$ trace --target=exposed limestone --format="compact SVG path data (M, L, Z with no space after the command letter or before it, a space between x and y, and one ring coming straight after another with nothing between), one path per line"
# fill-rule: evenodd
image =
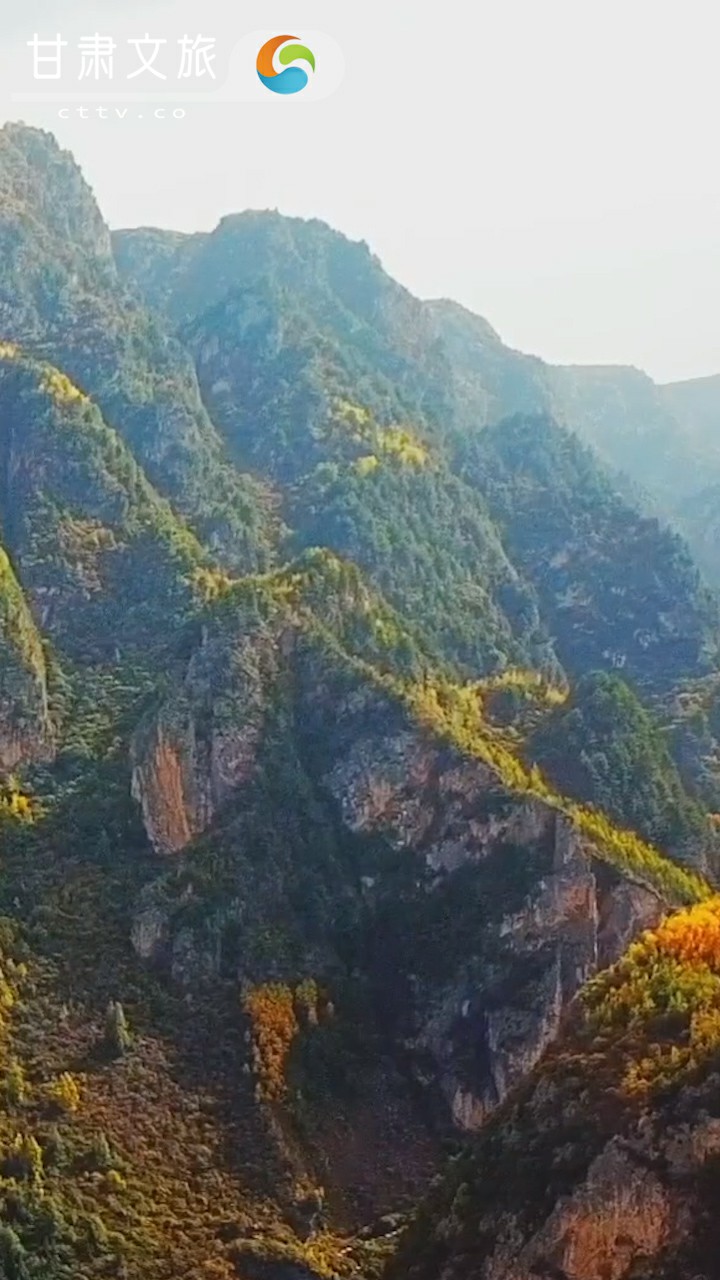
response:
M679 1229L684 1219L681 1204L655 1172L636 1162L618 1139L613 1139L592 1165L584 1182L572 1196L558 1202L542 1229L517 1253L517 1238L501 1241L483 1270L483 1280L533 1280L538 1276L562 1276L567 1280L623 1280L638 1257L653 1257Z
M531 1070L558 1035L569 1003L596 969L615 960L639 930L657 920L663 905L647 890L622 881L594 857L593 848L567 819L542 801L517 798L502 790L489 767L444 745L404 719L388 699L369 689L353 690L339 704L307 664L295 673L295 691L314 734L328 737L323 746L328 764L317 781L348 831L414 857L425 893L442 892L450 879L498 858L499 874L507 851L525 850L531 863L526 890L478 927L477 945L457 958L452 977L420 982L406 974L410 996L403 1011L403 1038L418 1064L418 1078L435 1083L458 1127L474 1131ZM159 853L177 853L210 826L226 804L250 803L259 765L268 679L274 675L279 646L264 631L257 635L203 636L175 693L135 738L133 785L151 841ZM163 956L180 981L219 971L223 923L218 914L195 933L144 903L136 919L133 936L137 951L149 958ZM358 863L356 891L370 912L383 893L383 875ZM242 908L232 918L242 928Z
M154 718L138 732L132 745L132 794L140 805L147 834L155 850L162 854L176 854L205 830L236 791L252 777L264 718L261 676L241 638L232 650L205 637L188 664L177 698L165 704Z

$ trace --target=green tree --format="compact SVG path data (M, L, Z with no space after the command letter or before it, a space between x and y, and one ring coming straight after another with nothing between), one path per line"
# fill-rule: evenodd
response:
M9 1280L29 1280L29 1273L26 1261L26 1252L20 1240L14 1231L9 1226L4 1225L0 1227L0 1273Z
M122 1004L111 1000L107 1008L105 1024L105 1039L108 1047L114 1057L124 1057L130 1049L132 1039Z

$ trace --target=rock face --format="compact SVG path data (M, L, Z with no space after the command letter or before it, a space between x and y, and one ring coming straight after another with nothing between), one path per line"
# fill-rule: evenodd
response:
M534 1066L558 1034L569 1002L600 964L611 964L640 929L658 921L664 906L651 891L616 877L564 817L541 800L523 800L502 790L490 767L439 742L412 722L392 699L361 682L340 693L288 633L264 629L205 631L172 694L140 730L133 744L133 793L140 804L149 838L160 855L180 855L200 834L215 831L219 847L239 842L222 835L223 814L252 809L263 772L268 706L277 705L282 687L292 686L294 711L284 722L288 742L281 755L299 754L315 803L353 848L353 872L343 884L329 866L325 891L370 916L370 977L383 991L389 1016L423 1083L433 1087L458 1128L475 1131ZM175 903L160 896L141 904L132 936L138 952L149 959L166 958L181 977L208 975L222 960L220 914L207 932L206 956ZM240 930L248 894L261 897L261 877L271 873L266 855L254 882L235 883L233 927Z
M591 1166L584 1182L571 1197L557 1205L542 1228L516 1254L517 1240L501 1242L484 1269L485 1280L527 1280L538 1275L551 1274L563 1275L568 1280L623 1280L637 1257L654 1257L678 1232L686 1219L680 1203L656 1173L642 1164L617 1140L612 1140Z
M657 922L664 908L648 889L610 876L569 822L540 801L510 803L503 813L487 811L497 788L490 769L427 741L415 729L394 736L353 734L344 757L339 757L323 782L337 801L344 822L355 832L378 834L421 859L431 878L430 892L442 892L450 879L475 864L489 868L511 848L531 851L529 886L516 911L497 913L491 921L492 944L461 957L447 985L417 985L413 1046L435 1062L440 1085L458 1127L476 1130L513 1087L529 1073L558 1034L567 1004L599 966L614 962L640 930ZM476 962L482 955L487 961L479 970Z
M533 1280L537 1277L563 1276L564 1280L623 1280L632 1275L660 1274L654 1271L637 1271L638 1265L658 1266L681 1250L698 1212L698 1192L707 1171L720 1154L720 1120L700 1111L693 1124L674 1124L660 1132L654 1119L646 1116L627 1136L614 1136L591 1162L584 1177L569 1195L559 1198L542 1224L529 1232L523 1229L519 1212L493 1221L494 1241L479 1269L471 1273L479 1280ZM480 1234L491 1225L481 1218L477 1225ZM463 1274L451 1267L447 1275Z
M158 854L176 854L208 828L223 806L243 785L249 785L256 771L257 754L264 721L265 682L275 661L269 645L238 638L234 645L224 636L211 638L206 630L190 660L177 694L137 734L132 745L132 794L140 804L148 837Z

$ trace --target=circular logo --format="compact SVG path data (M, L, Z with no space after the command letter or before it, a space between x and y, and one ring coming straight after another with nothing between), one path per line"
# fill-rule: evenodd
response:
M271 91L281 94L294 94L303 89L308 83L308 74L303 67L292 65L299 61L305 61L315 72L315 57L310 49L296 41L300 38L289 35L280 35L270 39L261 48L257 56L256 66L259 79ZM273 60L278 50L278 60L284 69L277 71Z

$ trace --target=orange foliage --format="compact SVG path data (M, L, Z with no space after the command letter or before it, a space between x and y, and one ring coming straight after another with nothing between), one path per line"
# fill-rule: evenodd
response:
M252 1024L252 1062L257 1081L258 1094L265 1101L279 1101L285 1096L287 1089L285 1070L290 1048L299 1028L295 1011L293 993L290 987L279 983L268 983L251 988L244 998L243 1007Z
M605 1034L609 1031L633 1032L630 1060L626 1062L622 1086L630 1094L643 1094L670 1085L720 1056L720 896L667 917L654 929L643 934L616 965L596 977L583 991L582 1000L588 1013L590 1027Z
M690 964L706 964L712 969L720 969L720 899L715 898L669 917L655 930L654 937L658 948L663 952L682 962Z
M294 989L282 983L261 984L250 989L244 997L243 1010L250 1019L252 1027L252 1064L257 1083L258 1097L264 1101L279 1101L287 1094L286 1066L292 1044L299 1031L317 1026L319 1019L319 992L315 980L308 978L300 982Z

